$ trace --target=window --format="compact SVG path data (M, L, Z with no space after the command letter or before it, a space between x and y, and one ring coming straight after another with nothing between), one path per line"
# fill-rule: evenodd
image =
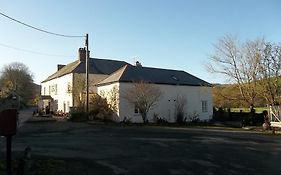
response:
M55 83L54 88L55 95L57 95L57 83L56 85Z
M202 101L202 112L208 112L208 110L207 101Z
M52 105L54 105L53 110L56 111L58 110L58 100L54 100L54 104Z
M134 112L135 114L139 114L140 112L140 111L137 105L135 103L134 108Z
M70 82L68 82L67 87L67 93L72 93L72 87Z
M52 92L53 93L56 95L57 95L57 84L53 84L52 86L49 86L49 92L50 96Z
M46 95L46 87L44 87L44 90L43 95Z
M51 86L49 86L49 94L47 95L51 95Z

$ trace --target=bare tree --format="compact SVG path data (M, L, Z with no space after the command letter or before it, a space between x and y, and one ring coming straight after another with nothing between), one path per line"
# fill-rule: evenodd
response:
M221 74L227 77L230 82L237 83L240 93L243 99L249 106L253 107L258 94L258 78L259 68L261 57L261 53L264 46L264 39L257 39L253 41L248 41L243 44L240 43L237 38L227 35L221 39L214 45L215 49L215 54L211 55L210 62L207 67L210 72L215 73Z
M280 79L281 73L281 45L278 45L270 43L266 43L261 59L260 63L259 72L260 79L261 81L259 83L261 95L265 98L268 103L273 105L280 104L281 100L280 98L281 92L281 77Z
M6 65L2 68L2 70L0 78L1 89L2 89L1 95L2 97L6 97L10 95L16 95L20 97L20 101L26 104L30 100L33 98L34 91L33 80L33 76L28 67L22 63L17 62L13 62L12 64Z
M160 98L162 94L162 93L159 87L156 86L147 82L141 81L132 84L132 87L128 88L126 92L124 94L124 98L128 100L130 103L134 105L138 108L144 122L144 123L148 123L147 114L151 108L155 105Z
M184 123L186 121L185 114L188 111L185 111L185 107L187 104L187 99L186 97L182 95L178 95L175 102L175 118L177 123Z

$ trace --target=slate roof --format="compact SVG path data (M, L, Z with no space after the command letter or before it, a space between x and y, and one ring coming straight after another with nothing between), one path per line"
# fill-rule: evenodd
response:
M130 65L129 64L124 66L99 83L97 84L100 85L109 84L115 82L129 82L146 81L152 83L158 84L177 85L199 86L211 86L211 84L186 72L185 71L177 70L164 69L145 67L136 66Z
M102 59L94 58L90 58L89 61L89 73L94 74L102 74L109 75L113 73L119 69L123 66L128 64L127 62L114 60ZM43 81L44 82L63 76L70 73L85 73L86 62L77 60L73 62L68 64L53 74Z

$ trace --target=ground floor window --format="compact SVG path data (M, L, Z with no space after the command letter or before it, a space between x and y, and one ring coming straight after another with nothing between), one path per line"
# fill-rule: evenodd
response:
M202 101L202 112L208 112L208 107L207 109L208 105L207 107L207 101Z
M140 111L137 105L135 103L134 108L134 112L135 114L139 114L140 112Z

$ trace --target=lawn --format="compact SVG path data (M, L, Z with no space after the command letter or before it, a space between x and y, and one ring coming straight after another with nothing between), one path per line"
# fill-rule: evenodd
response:
M250 108L231 108L231 112L240 112L241 109L243 112L250 112ZM265 110L269 110L268 109L267 107L257 107L255 108L254 108L256 112L257 113L261 113Z

